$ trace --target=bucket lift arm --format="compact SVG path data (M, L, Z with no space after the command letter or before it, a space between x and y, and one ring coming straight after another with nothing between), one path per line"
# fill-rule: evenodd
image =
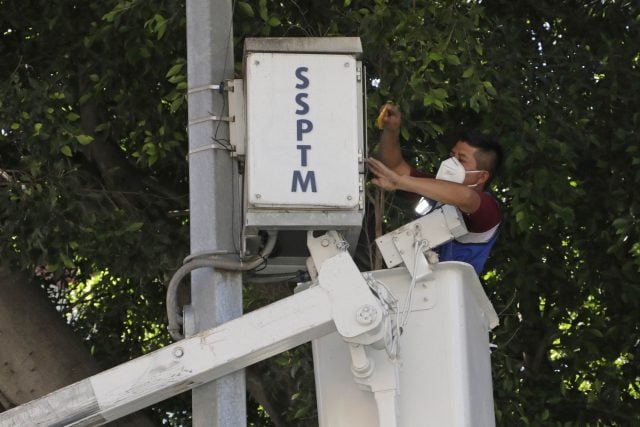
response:
M318 284L294 295L211 329L73 384L35 400L0 414L0 426L91 426L104 424L187 390L208 382L336 330L349 342L355 345L368 345L385 341L384 312L347 252L334 247L332 251L316 262L319 271Z
M394 335L394 326L388 311L374 295L368 283L355 265L338 233L331 231L316 239L310 231L308 235L308 246L311 253L310 272L319 271L316 282L306 290L186 339L98 374L0 414L0 426L92 426L104 424L292 348L336 331L349 345L354 379L360 386L373 392L377 403L379 426L396 427L398 419L397 394L399 389L397 366L391 359L375 367L367 351L384 349ZM458 211L443 208L376 240L388 267L404 263L413 274L413 282L425 279L432 271L422 252L467 232Z

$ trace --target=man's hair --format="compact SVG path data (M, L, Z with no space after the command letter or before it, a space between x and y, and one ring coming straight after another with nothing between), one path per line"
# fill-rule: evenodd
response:
M491 135L487 134L470 131L460 137L459 140L465 142L478 150L476 153L476 161L479 169L486 170L490 173L490 177L487 182L487 186L492 180L501 166L503 161L503 150L497 139Z

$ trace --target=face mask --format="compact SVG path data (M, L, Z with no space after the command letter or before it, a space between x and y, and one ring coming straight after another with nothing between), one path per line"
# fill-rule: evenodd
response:
M450 157L441 163L435 178L437 179L444 180L456 183L461 183L464 181L466 172L463 165L454 157Z
M451 157L442 162L437 173L435 178L452 182L459 183L463 183L467 173L477 173L484 172L481 170L476 170L466 171L461 163L455 157ZM474 187L479 184L473 184L468 187Z
M467 173L475 173L482 172L482 170L478 170L466 171L461 163L454 156L442 162L436 175L436 179L446 180L451 182L460 183L464 182L465 177ZM415 212L419 215L423 216L429 213L440 204L436 201L422 196L415 208ZM479 184L471 184L467 187L474 187Z

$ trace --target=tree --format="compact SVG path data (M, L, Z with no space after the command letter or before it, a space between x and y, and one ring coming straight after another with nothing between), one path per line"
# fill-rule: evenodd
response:
M35 286L25 286L29 279L9 272L0 266L0 326L0 332L3 342L0 352L0 404L4 410L22 404L97 373L102 370L79 337L69 328L43 292ZM156 425L140 412L111 424L126 426L151 426Z
M638 227L635 218L638 176L627 167L639 161L632 139L638 101L631 94L638 78L638 8L630 3L593 2L519 2L517 12L507 1L487 10L486 15L495 17L494 32L487 42L496 48L494 82L501 98L493 115L510 119L500 123L500 132L513 142L505 187L511 218L499 251L504 260L488 284L504 307L505 328L498 333L509 343L499 354L504 363L495 363L495 376L509 382L498 390L506 422L527 422L534 424L627 425L637 423L638 365L637 268ZM502 81L506 68L518 77ZM521 17L507 21L503 14ZM499 283L512 284L509 292Z
M3 172L1 221L3 264L33 274L37 268L47 273L34 283L23 282L22 287L59 284L59 309L103 367L112 366L169 342L164 328L163 285L187 249L182 216L171 212L185 210L185 162L175 160L184 157L182 115L177 112L184 97L179 81L169 82L165 76L176 64L156 68L152 61L167 57L179 62L178 50L184 52L184 39L179 29L184 20L184 7L178 2L154 6L153 12L142 5L110 3L91 4L3 1L2 48L2 70L0 122L1 158ZM167 35L175 44L158 43L159 36Z
M441 0L292 2L236 1L234 19L237 70L241 71L242 41L247 36L360 36L369 79L370 147L375 150L374 118L380 104L390 99L401 106L406 125L401 136L414 165L430 169L447 150L448 130L471 127L498 134L509 155L494 188L508 215L482 283L500 315L501 325L494 333L493 371L498 425L628 425L640 422L639 322L640 248L638 218L638 101L640 49L640 6L619 0L490 2ZM39 275L34 282L48 288L63 314L102 365L110 366L168 343L164 327L163 286L187 252L186 204L185 13L182 2L163 0L151 6L137 0L84 3L0 0L2 15L0 78L0 238L4 267ZM302 348L257 366L250 374L254 398L272 413L271 421L254 402L249 420L256 425L313 425L313 397L308 349ZM276 291L253 286L245 293L248 310L291 292L285 283ZM390 229L407 219L399 200L387 195L384 226ZM169 421L177 425L188 417L179 399L156 411L164 418L168 409L178 414Z

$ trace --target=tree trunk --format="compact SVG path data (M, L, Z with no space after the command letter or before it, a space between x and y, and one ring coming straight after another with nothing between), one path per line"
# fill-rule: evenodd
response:
M82 341L74 333L50 302L42 290L28 281L24 276L13 273L4 265L0 265L0 404L5 410L37 398L99 372L99 367ZM146 426L154 425L145 415L135 414L125 419L109 425Z

